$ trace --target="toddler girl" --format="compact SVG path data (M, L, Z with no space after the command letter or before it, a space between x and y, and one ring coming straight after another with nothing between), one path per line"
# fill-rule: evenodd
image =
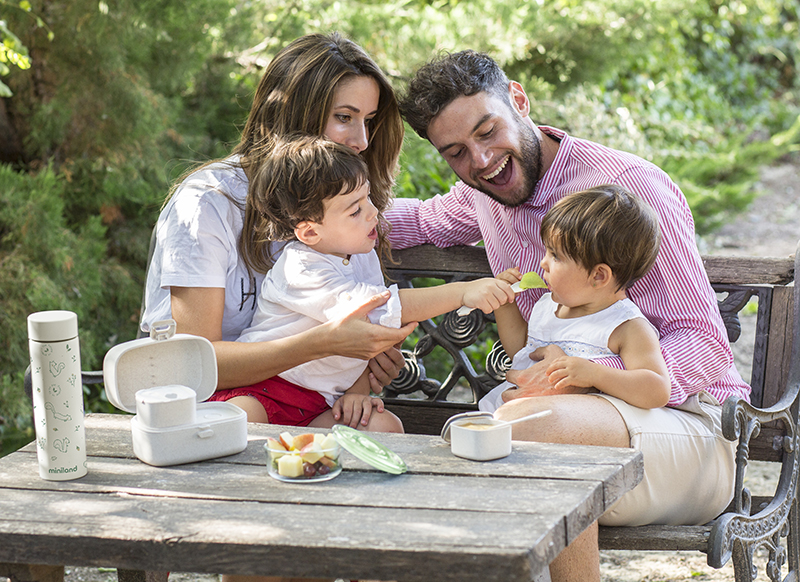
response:
M606 185L573 194L563 198L549 210L542 221L541 236L547 253L541 262L543 277L549 289L536 303L526 326L516 305L506 305L495 313L500 338L507 354L513 354L512 371L523 370L532 365L545 345L556 345L566 354L551 363L546 372L554 393L600 391L642 408L657 408L667 404L670 393L670 379L660 350L658 332L626 295L626 289L646 274L655 262L661 240L657 215L645 202L620 186ZM508 381L495 388L479 402L479 409L493 411L510 399L541 394L525 394ZM591 360L618 354L626 367L623 371L598 364ZM513 284L522 277L517 269L508 269L497 277Z

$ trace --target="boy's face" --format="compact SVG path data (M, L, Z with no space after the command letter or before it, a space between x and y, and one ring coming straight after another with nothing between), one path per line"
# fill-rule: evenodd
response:
M346 258L350 255L367 253L374 250L378 235L376 230L378 211L369 198L369 182L365 181L359 188L347 193L343 193L323 201L324 209L324 217L322 223L315 224L315 230L319 238L317 244L313 245L314 249L324 253Z

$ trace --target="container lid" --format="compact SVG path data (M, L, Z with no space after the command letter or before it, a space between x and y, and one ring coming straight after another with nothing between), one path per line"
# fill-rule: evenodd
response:
M446 442L450 442L450 430L453 423L462 420L469 419L473 420L478 419L493 419L494 417L491 412L483 411L471 411L468 412L457 414L446 420L441 431L441 436Z
M63 310L37 312L29 315L27 319L28 327L28 337L34 341L45 342L65 341L78 337L78 323L77 316L74 312Z
M136 392L143 389L169 385L185 386L195 391L197 402L205 401L215 392L217 384L217 372L216 357L212 343L203 337L186 334L175 334L176 325L173 319L151 325L151 337L129 341L112 347L105 356L103 366L105 388L108 399L117 408L132 413L136 413Z
M340 445L353 455L375 468L391 474L397 475L407 472L407 467L403 460L395 453L369 436L346 425L335 425L333 429L334 437Z

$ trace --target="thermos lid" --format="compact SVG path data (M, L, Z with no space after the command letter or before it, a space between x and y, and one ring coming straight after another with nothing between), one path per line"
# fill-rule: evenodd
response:
M28 337L32 340L42 342L47 342L64 341L72 339L78 336L78 323L77 316L74 312L63 310L37 312L29 315L27 320L28 324Z

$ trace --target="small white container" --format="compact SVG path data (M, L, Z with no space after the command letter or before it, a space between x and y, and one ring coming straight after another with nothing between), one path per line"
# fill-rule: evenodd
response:
M247 447L247 428L246 413L237 406L224 402L204 402L214 393L217 383L216 356L211 342L202 337L185 334L175 334L176 324L172 319L152 325L150 338L129 341L111 348L104 358L104 381L109 401L119 409L136 414L131 422L134 455L144 462L156 466L167 466L205 460L242 452Z
M451 452L457 456L478 461L487 461L507 457L511 452L512 425L503 421L495 420L490 412L469 412L453 416L447 420L442 430L441 437L451 444Z

